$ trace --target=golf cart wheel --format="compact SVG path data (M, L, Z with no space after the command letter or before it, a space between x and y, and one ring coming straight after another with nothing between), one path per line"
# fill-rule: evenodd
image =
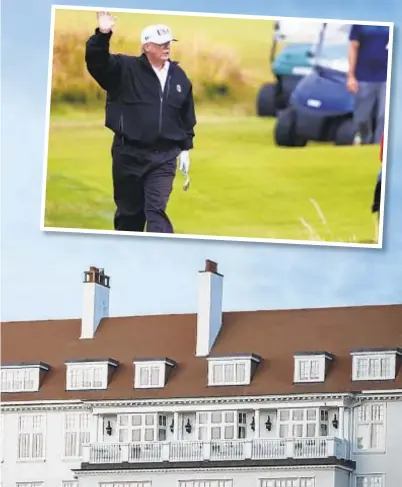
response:
M276 114L276 85L271 83L263 85L260 90L257 99L257 112L258 116L264 117L274 117Z
M352 118L349 118L342 121L338 126L335 132L335 145L343 146L348 145L353 145L356 131Z
M275 141L278 146L285 147L304 147L307 143L307 139L301 136L296 133L296 111L293 107L289 107L284 110L280 112L277 118L275 129Z

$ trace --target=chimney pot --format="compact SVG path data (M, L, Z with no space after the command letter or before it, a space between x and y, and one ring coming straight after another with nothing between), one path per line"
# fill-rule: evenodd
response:
M218 272L218 264L215 262L211 260L207 259L205 262L205 271L207 272L211 272L217 274Z
M81 329L81 338L93 338L98 327L102 319L109 317L109 304L110 282L110 277L105 274L103 269L99 269L95 266L91 266L88 271L85 271L84 276L82 328Z

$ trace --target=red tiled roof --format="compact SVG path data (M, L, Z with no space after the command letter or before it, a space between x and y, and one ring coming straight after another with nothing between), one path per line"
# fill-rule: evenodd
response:
M402 370L398 370L396 381L351 382L351 350L358 348L394 348L402 345L402 305L270 311L228 312L223 314L223 327L210 354L227 355L239 353L253 353L262 357L250 386L207 387L207 360L196 356L196 314L109 318L103 320L93 339L79 340L81 320L64 320L2 323L2 340L1 345L2 363L43 362L51 366L38 393L7 393L2 396L3 401L82 399L131 399L216 396L346 392L372 388L377 389L402 388ZM106 391L65 391L66 361L102 357L116 360L120 363ZM324 384L293 384L293 354L302 351L323 351L334 355L333 363ZM177 363L164 389L133 389L133 361L145 357L167 357Z

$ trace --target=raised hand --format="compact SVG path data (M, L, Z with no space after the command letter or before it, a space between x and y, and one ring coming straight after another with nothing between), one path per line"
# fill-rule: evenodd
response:
M104 33L108 33L112 31L113 26L115 25L116 19L117 18L113 17L110 13L106 12L97 12L97 19L98 25L100 32Z

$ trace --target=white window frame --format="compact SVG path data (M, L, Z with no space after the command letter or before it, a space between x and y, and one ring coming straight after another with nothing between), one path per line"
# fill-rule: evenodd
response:
M233 487L233 479L212 479L208 480L178 480L178 487Z
M391 352L352 352L352 381L394 380L396 375L396 359L397 353L393 351Z
M112 482L102 482L98 483L99 487L152 487L152 481L126 481L116 482L110 481Z
M326 365L326 361L331 359L330 355L324 354L302 354L294 356L294 383L325 382ZM306 374L302 374L302 368L305 373Z
M355 480L353 486L356 487L385 487L385 478L384 474L359 474L355 476ZM359 482L360 478L363 482L361 485ZM379 482L376 481L379 480Z
M253 357L207 357L208 365L208 386L225 386L250 385L251 379L252 361L258 362L258 360ZM217 374L221 374L222 378L217 377ZM239 372L242 368L243 372Z
M39 364L34 366L6 366L1 368L1 385L0 387L1 393L36 392L39 390L40 378L40 368Z
M84 363L67 363L66 376L66 380L67 390L107 390L108 382L109 362L86 362Z
M315 477L278 477L276 478L268 478L260 479L260 483L259 487L315 487Z
M79 412L75 411L73 412L65 412L63 420L63 459L79 459L83 457L83 445L90 442L93 417L90 412ZM69 446L67 439L71 438L69 441L75 446Z
M79 487L78 481L76 480L71 480L67 481L62 481L62 487Z
M116 427L117 431L117 441L120 443L144 443L151 442L166 441L167 435L167 419L166 415L157 413L128 413L126 414L118 414ZM135 431L139 432L139 440L133 440L133 432ZM123 431L127 431L127 435L126 439L122 439ZM147 434L152 431L152 439L147 439Z
M386 403L370 402L369 403L365 403L355 408L354 415L354 427L353 450L355 454L381 453L385 452L386 430L386 419L387 412ZM358 448L358 442L359 426L363 426L367 425L369 431L368 436L370 440L370 446L367 448ZM372 447L371 444L375 426L382 426L382 432L380 437L380 445L377 447ZM382 414L382 420L376 418L378 417L378 413Z
M24 481L22 482L18 482L16 483L16 487L44 487L44 482L42 481Z
M134 388L147 388L145 389L154 388L162 388L165 386L166 370L166 363L162 361L139 361L134 363L135 368L134 381ZM143 378L146 377L146 380Z
M37 414L33 413L26 413L18 415L17 458L17 462L27 462L44 461L46 457L46 415L42 413ZM21 449L23 449L22 435L28 435L28 449L30 454L26 456L21 456ZM33 455L35 439L35 435L38 435L37 439L41 445L41 450L37 456ZM28 423L25 428L21 428L21 422L25 419ZM36 427L35 422L39 423L39 427L37 430ZM29 424L30 421L33 424Z
M244 411L226 410L219 410L215 411L200 411L196 413L195 430L196 440L208 442L211 441L233 441L239 439L245 439L247 435L247 417ZM220 438L212 438L212 429L216 429L220 428ZM226 428L233 428L233 439L226 436ZM220 421L214 422L214 415L221 415ZM201 438L201 432L203 429L206 433L204 438ZM228 419L228 415L233 415L233 420ZM201 418L205 418L205 422L201 422ZM240 430L242 430L242 435L240 435ZM240 419L244 419L244 421L240 421Z
M291 439L314 438L320 437L319 433L321 432L321 412L320 408L312 407L310 408L286 408L278 410L277 426L278 430L278 437L286 439L287 438ZM307 435L309 425L314 425L315 436ZM281 426L287 426L287 434L284 436L280 436ZM295 436L295 428L301 427L302 432L301 436ZM314 418L309 420L309 412L314 412ZM286 413L288 413L288 419L282 419L281 416ZM299 419L297 417L301 413L303 418Z

